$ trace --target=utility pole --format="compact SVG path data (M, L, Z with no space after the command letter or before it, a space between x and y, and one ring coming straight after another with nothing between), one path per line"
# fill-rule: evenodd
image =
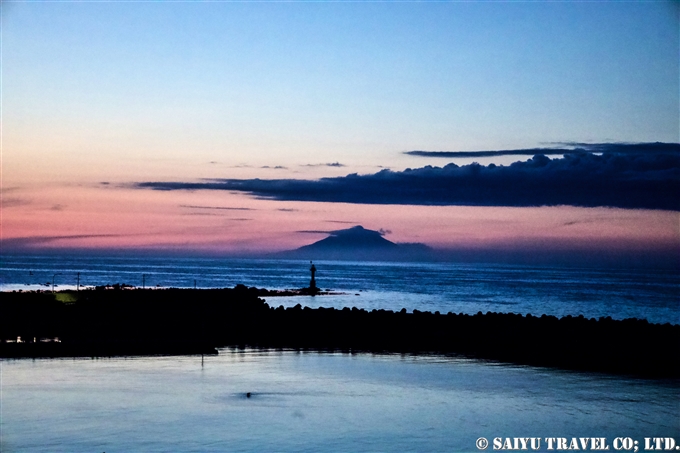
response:
M143 279L143 289L145 289L145 274L142 275Z
M78 272L77 275L77 291L79 291L80 283L80 272Z

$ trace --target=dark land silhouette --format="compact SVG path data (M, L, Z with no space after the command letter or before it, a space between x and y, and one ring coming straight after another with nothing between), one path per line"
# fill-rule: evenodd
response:
M216 354L216 348L224 346L304 349L329 351L456 354L513 363L658 378L680 378L680 325L650 324L646 320L630 319L619 321L606 318L562 317L491 313L472 315L463 314L374 310L295 307L286 309L268 305L259 297L300 294L300 291L276 292L239 285L231 289L127 289L119 285L116 289L85 290L78 292L4 292L0 304L0 357L63 357L74 356L95 357L125 355ZM54 297L60 295L71 302L60 302Z
M292 250L277 253L276 258L305 259L322 256L326 260L424 260L434 258L433 249L424 244L416 243L395 243L385 239L382 232L367 229L358 225L351 228L326 232L329 236L314 243Z
M614 247L574 250L558 242L551 244L540 243L530 244L522 243L500 247L496 246L485 248L465 248L437 249L422 243L396 243L386 239L384 232L367 229L360 225L345 229L330 231L314 231L314 233L325 233L328 237L296 249L259 256L265 258L311 260L368 261L421 262L466 262L564 265L584 267L631 268L671 268L680 271L680 251L672 248L668 249L652 248L645 250L625 250Z

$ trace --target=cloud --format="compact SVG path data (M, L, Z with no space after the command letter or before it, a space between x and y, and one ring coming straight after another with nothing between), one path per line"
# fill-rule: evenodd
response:
M265 165L266 166L262 166L259 168L266 169L287 169L287 167L279 165L275 166L271 166Z
M83 234L79 235L42 236L33 236L10 238L4 238L0 241L3 248L12 249L17 248L17 249L33 247L56 241L67 240L74 240L96 238L109 238L116 237L129 236L131 235L113 234Z
M248 211L253 210L252 208L238 207L230 207L212 206L190 205L180 205L180 207L195 209L199 209L220 210L227 210Z
M307 164L302 166L309 167L320 167L324 166L329 167L345 167L345 165L338 162L333 162L335 163L331 163L311 164Z
M278 179L274 180L249 179L245 180L227 179L198 182L139 182L135 187L159 190L223 190L248 193L259 198L290 201L335 202L369 204L500 206L513 206L518 207L568 205L588 207L604 206L608 207L680 210L680 153L646 153L632 154L606 153L602 155L588 154L568 154L562 158L551 159L542 155L506 166L472 164L463 166L449 164L441 168L429 166L397 172L386 170L367 175L351 174L347 176L309 180Z
M500 150L470 151L427 151L419 150L407 151L403 154L425 157L455 158L494 157L498 156L515 155L519 156L550 155L582 154L599 153L637 154L642 153L675 153L680 152L680 144L655 142L656 143L593 143L571 142L555 142L550 144L555 147Z
M378 231L368 230L358 225L354 227L349 229L333 230L299 230L295 233L312 234L326 234L331 236L346 235L353 235L357 234L357 230L361 232L358 234L376 234L382 236L393 233L392 231L381 228ZM352 223L350 222L336 222L339 223Z
M7 198L3 197L1 203L1 205L3 209L8 208L27 205L31 203L32 202L26 199L17 197Z

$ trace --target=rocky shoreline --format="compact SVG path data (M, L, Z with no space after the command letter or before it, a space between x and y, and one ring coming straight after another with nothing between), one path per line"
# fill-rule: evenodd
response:
M272 291L239 285L235 288L202 290L190 289L107 289L54 293L45 292L3 293L0 307L0 358L38 357L95 357L139 355L217 354L217 348L226 346L320 350L327 351L456 354L511 363L654 378L680 378L680 325L654 324L639 319L615 320L607 318L562 317L492 313L469 315L464 314L373 310L295 307L289 308L268 306L260 297L304 295L304 290Z

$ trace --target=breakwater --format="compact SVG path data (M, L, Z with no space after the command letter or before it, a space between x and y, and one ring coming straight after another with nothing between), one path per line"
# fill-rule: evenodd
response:
M491 313L473 315L399 311L320 308L287 308L270 306L259 297L269 296L272 301L278 293L239 285L231 289L192 290L188 289L143 290L139 289L108 289L53 293L46 292L4 293L0 305L0 357L46 357L216 353L216 348L224 346L411 353L463 354L468 356L521 364L652 377L680 377L680 325L652 324L644 320L630 319L618 321L607 318L562 317Z

